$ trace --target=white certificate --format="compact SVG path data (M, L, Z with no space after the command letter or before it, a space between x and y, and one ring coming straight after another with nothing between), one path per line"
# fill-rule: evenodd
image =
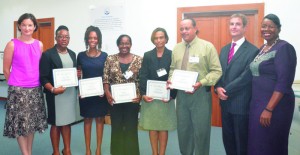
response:
M198 75L198 72L189 71L179 70L174 70L171 80L172 83L171 83L170 87L176 89L187 91L192 91L194 90L193 85L196 83Z
M79 80L79 88L80 96L83 97L99 96L104 95L103 85L102 81L102 77L93 77L95 78L91 78L83 79Z
M111 85L111 87L112 97L113 97L115 101L114 104L129 102L132 102L133 99L137 97L136 91L136 87L135 83L126 83L124 84L119 84Z
M170 98L170 90L165 86L167 86L166 81L147 80L147 86L146 95L153 98L153 99L164 100L169 100Z
M64 68L60 69L53 69L53 73L54 87L57 88L61 86L65 87L69 87L78 86L78 81L77 72L76 68Z

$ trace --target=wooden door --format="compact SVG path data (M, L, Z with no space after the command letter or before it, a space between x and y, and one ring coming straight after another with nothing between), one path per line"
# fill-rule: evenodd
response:
M213 43L219 54L220 52L222 47L231 42L231 38L229 30L229 24L230 16L213 16L209 17L191 17L194 18L197 24L199 32L198 37L209 41ZM256 46L260 46L255 37L253 36L256 36L261 37L257 35L252 35L255 31L255 23L255 19L254 15L246 15L248 20L248 26L246 30L245 37L248 41L254 44L256 44Z
M37 19L38 25L39 26L37 31L33 33L33 38L40 40L43 44L44 51L48 49L53 47L54 45L54 18L43 18L41 19ZM17 21L15 21L14 24L14 37L17 38L20 34L20 33L17 29Z
M245 36L248 41L259 47L263 44L263 40L260 36L260 29L261 22L263 18L264 8L264 3L260 3L256 4L231 5L215 6L194 7L182 8L178 8L177 21L177 42L181 42L182 39L179 32L180 22L183 18L192 18L196 20L198 31L199 29L198 37L213 43L219 54L222 47L231 42L231 37L229 31L229 24L230 16L235 13L242 13L246 15L248 20L248 25ZM221 126L221 109L219 104L219 100L217 96L213 91L214 88L212 88L212 126Z

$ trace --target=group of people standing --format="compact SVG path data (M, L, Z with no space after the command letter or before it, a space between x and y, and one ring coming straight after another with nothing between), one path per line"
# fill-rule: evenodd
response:
M230 17L229 29L232 39L231 43L222 48L220 58L223 73L220 79L215 86L215 90L220 100L222 117L222 131L224 147L227 155L288 155L288 140L295 104L295 98L292 86L294 80L297 60L295 48L286 41L279 39L279 34L281 30L281 24L279 18L273 14L269 14L264 17L261 25L261 36L265 39L266 43L259 49L247 41L244 35L247 28L247 16L240 14L235 14Z
M229 30L232 39L231 43L222 48L220 58L213 44L197 37L198 31L195 20L191 18L183 19L180 24L180 31L183 41L177 44L172 51L165 47L169 39L167 32L162 28L157 28L152 32L151 39L156 48L144 53L143 58L130 52L132 41L131 37L125 34L119 36L116 43L120 51L116 54L110 55L101 50L102 42L102 34L98 27L90 26L86 29L84 40L86 49L77 55L67 47L70 40L69 29L65 26L59 26L55 33L56 46L43 52L43 44L31 36L38 27L35 17L31 14L25 13L18 19L18 26L21 36L9 42L5 48L4 59L4 74L9 86L4 131L4 136L17 139L22 155L31 155L33 139L35 131L44 132L47 128L47 122L51 125L50 136L53 149L53 155L71 155L71 124L75 122L77 98L80 104L80 114L84 119L84 131L86 148L85 155L92 155L90 147L92 122L95 118L97 135L97 146L95 154L100 155L103 133L104 117L110 109L111 121L111 155L139 155L138 132L138 127L148 131L153 155L165 155L169 131L177 129L179 142L180 153L184 155L208 155L210 144L211 118L211 86L215 86L215 91L219 96L222 112L222 132L226 155L288 155L288 138L294 107L294 95L291 86L294 80L296 64L296 53L294 47L286 41L279 39L279 34L281 27L279 18L273 14L266 15L262 22L261 35L267 42L259 49L246 40L244 36L247 26L247 17L242 14L235 14L230 17ZM62 68L77 68L77 77L83 79L103 76L104 95L82 98L78 95L76 87L54 87L53 74L52 70ZM170 100L158 100L146 95L147 85L147 80L167 81L167 89L171 83L172 76L175 69L198 72L197 82L193 85L194 91L186 91L171 89ZM137 97L126 103L116 104L111 92L110 85L135 82ZM60 135L62 135L64 146L63 151L59 150ZM47 118L43 91L46 97L48 118Z

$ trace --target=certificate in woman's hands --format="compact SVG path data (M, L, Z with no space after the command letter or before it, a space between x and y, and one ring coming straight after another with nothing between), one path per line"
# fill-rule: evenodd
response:
M79 87L80 97L85 98L83 97L99 96L104 95L103 85L102 81L102 77L93 77L95 78L91 78L83 79L79 80Z
M111 85L111 87L112 97L113 97L115 101L114 104L129 102L132 102L133 99L137 97L136 91L136 87L135 83L126 83L124 84L119 84Z
M78 85L77 68L62 68L60 69L53 69L53 73L54 87L57 88L61 86L64 87L69 87L78 86Z
M147 86L146 95L153 98L153 99L164 100L169 100L170 98L170 91L171 90L167 89L167 85L166 81L149 80L147 80Z
M193 85L196 83L198 75L198 72L189 71L179 70L175 69L172 75L170 88L177 89L181 90L188 91L192 92L194 89Z

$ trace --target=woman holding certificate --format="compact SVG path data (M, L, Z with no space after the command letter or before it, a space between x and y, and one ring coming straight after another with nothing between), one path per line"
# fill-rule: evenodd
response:
M143 100L141 102L141 115L139 123L139 126L145 130L149 130L149 135L152 148L152 155L165 155L166 148L168 139L168 131L176 129L176 120L175 103L173 99L176 97L176 89L171 90L171 96L170 100L160 99L154 99L153 96L147 96L146 93L148 90L149 85L147 85L147 80L167 81L168 79L171 61L171 51L164 46L168 41L168 36L166 30L162 28L157 28L152 32L151 39L152 42L156 47L150 51L149 51L144 54L142 66L140 70L140 89ZM166 85L161 86L166 89Z
M101 51L102 43L102 35L100 30L98 27L90 26L86 30L84 39L87 50L79 53L77 59L77 68L81 69L82 73L82 78L85 79L103 76L103 70L105 61L107 57L107 53ZM91 135L91 130L93 119L95 119L96 123L97 142L96 155L101 155L101 148L103 133L104 122L104 118L108 111L108 107L109 105L105 96L93 96L91 97L79 98L80 108L80 114L84 119L84 129L86 149L86 155L91 155L90 145Z
M76 112L77 96L77 92L75 87L69 87L67 88L62 86L54 87L53 69L72 68L76 67L76 54L71 50L67 48L69 41L70 37L68 28L65 26L59 26L56 31L55 39L57 43L54 47L49 49L43 53L40 63L40 81L44 88L44 92L46 93L46 97L48 113L48 122L51 126L50 134L53 150L53 155L59 155L60 150L59 149L60 135L62 135L64 145L64 149L62 151L62 155L71 155L70 145L71 137L71 128L70 124L76 121Z
M138 117L140 97L138 82L138 76L142 61L142 57L129 53L132 45L131 37L127 35L121 35L117 40L117 45L120 53L108 56L105 63L103 80L105 93L109 103L113 106L111 110L111 125L112 129L111 134L111 155L139 155L138 132L137 133ZM124 89L125 87L118 87L120 84L127 84L129 85L133 83L136 89ZM125 102L117 102L133 94L137 96ZM116 94L121 94L114 97L114 89L114 85L118 88Z
M37 20L31 13L25 13L18 18L17 27L21 34L18 38L15 38L8 42L4 50L3 72L8 84L8 94L6 108L6 112L3 135L8 137L17 139L22 155L32 155L32 146L35 132L38 131L42 133L47 129L46 112L42 90L39 79L39 63L43 50L43 45L40 41L33 38L32 35L38 28ZM5 147L6 144L1 144L1 147Z

